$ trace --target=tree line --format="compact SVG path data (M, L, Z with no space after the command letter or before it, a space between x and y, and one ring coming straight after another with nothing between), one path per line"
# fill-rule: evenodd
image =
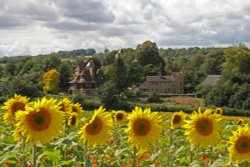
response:
M147 75L157 75L160 73L167 76L173 72L180 71L184 72L184 87L185 93L199 93L203 95L208 105L227 106L234 108L245 109L249 110L250 106L249 86L250 76L250 50L243 44L241 44L225 48L201 48L197 47L177 49L169 48L158 48L156 43L150 41L146 41L134 48L123 48L117 52L117 50L109 51L107 48L104 53L94 53L92 58L99 67L100 65L107 77L107 81L102 88L98 92L103 102L106 103L117 101L124 96L135 96L139 93L138 84L142 82ZM76 66L82 61L87 59L83 56L73 56L72 53L82 53L80 49L74 52L59 52L46 55L32 56L6 57L0 59L0 95L4 97L11 96L15 93L19 93L31 97L38 97L44 95L44 91L43 75L50 70L55 69L60 73L60 82L59 87L55 93L60 92L67 92L69 88L68 82L72 79L72 75ZM207 75L221 75L221 81L215 86L200 85ZM105 101L105 99L110 99L110 101Z

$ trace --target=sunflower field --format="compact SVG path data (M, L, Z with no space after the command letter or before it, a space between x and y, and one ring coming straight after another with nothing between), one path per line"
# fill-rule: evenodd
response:
M223 116L223 109L198 108L189 115L181 111L174 111L171 113L157 111L153 111L149 108L144 109L139 106L135 107L132 111L126 111L118 110L108 111L102 106L92 111L84 111L84 107L77 103L73 103L67 98L58 99L45 97L31 101L27 96L15 95L1 106L0 119L0 166L21 167L130 167L209 167L250 167L250 129L249 124L250 118L242 117L231 117Z

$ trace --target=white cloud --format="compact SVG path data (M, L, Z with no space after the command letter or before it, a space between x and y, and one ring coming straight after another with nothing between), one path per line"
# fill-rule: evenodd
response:
M24 0L20 1L10 0L0 0L0 56L9 55L7 56L29 54L34 55L48 53L60 50L68 50L84 48L94 48L101 51L105 48L113 49L130 47L134 48L139 44L147 40L155 41L159 47L201 46L226 46L239 43L250 44L250 35L248 31L250 27L250 1L246 0L190 0L186 1L178 0L118 0L105 0L101 1L95 0L76 0L72 1L64 0L44 0L43 2L32 0Z

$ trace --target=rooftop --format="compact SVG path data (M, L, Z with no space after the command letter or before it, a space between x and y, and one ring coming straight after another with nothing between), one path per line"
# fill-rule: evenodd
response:
M204 85L216 85L220 79L221 77L221 75L208 75L205 79L201 84Z

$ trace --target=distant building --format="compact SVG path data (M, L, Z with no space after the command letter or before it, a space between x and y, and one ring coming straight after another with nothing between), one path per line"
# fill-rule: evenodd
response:
M90 94L94 94L96 93L96 89L106 81L106 78L104 74L101 69L97 69L95 65L93 60L90 60L85 66L82 64L77 67L73 76L73 80L69 82L71 84L70 91L72 92L79 91L83 93Z
M221 75L208 75L205 79L201 84L202 85L211 85L212 86L217 84L221 77Z
M169 76L158 75L156 76L147 76L145 81L140 85L139 89L144 92L154 92L168 94L183 94L184 92L184 77L182 72L174 72Z

